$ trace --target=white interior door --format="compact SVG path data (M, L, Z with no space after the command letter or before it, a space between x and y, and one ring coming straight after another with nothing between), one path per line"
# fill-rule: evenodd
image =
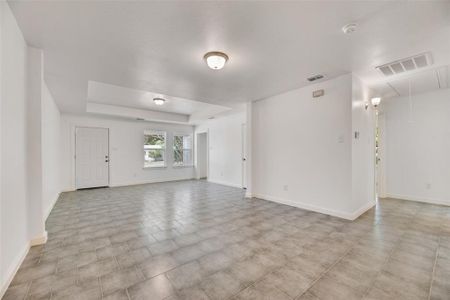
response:
M76 189L109 186L109 131L105 128L86 128L81 127L76 128L75 149L76 147L75 155Z

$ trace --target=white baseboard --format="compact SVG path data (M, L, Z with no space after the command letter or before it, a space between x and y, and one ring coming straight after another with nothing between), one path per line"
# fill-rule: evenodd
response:
M353 221L369 209L373 207L376 203L369 203L364 205L364 206L352 213L345 212L333 210L328 209L308 204L296 202L289 200L267 195L259 194L253 194L253 198L254 197L274 202L291 206L311 211L320 213Z
M402 195L396 194L386 193L385 197L388 198L392 198L396 199L413 201L418 202L440 205L450 206L450 200L446 200L434 198L428 198L428 199L420 197L407 195Z
M238 188L242 188L242 186L238 184L222 181L213 180L207 179L207 181L212 183L228 186Z
M48 235L47 231L43 231L45 232L41 236L33 238L30 242L30 246L35 246L45 244L47 241Z
M6 292L13 279L28 253L30 246L26 245L19 254L18 254L9 267L5 275L6 281L1 283L0 298L1 299L2 299Z
M247 191L246 190L245 197L246 198L252 198L253 196L251 192Z
M350 219L348 220L355 220L363 214L375 206L376 203L374 202L368 202L368 203L364 205L359 209L354 212L355 213L350 214Z
M195 178L193 177L191 178L172 179L168 180L148 180L136 182L122 183L114 184L110 184L109 187L118 187L131 186L147 184L158 183L171 182L184 181L191 180L195 180Z

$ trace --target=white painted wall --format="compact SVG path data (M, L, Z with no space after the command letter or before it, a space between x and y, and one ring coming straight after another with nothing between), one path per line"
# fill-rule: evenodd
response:
M43 55L42 50L28 46L27 53L27 85L26 89L27 93L26 137L27 165L26 173L28 201L28 215L27 219L30 237L34 240L39 240L46 236L45 229L43 209L43 205L42 154L42 100L43 78Z
M1 32L1 117L1 181L0 254L0 299L8 283L28 249L29 241L27 213L28 213L26 172L27 168L26 154L26 91L27 46L12 14L7 3L3 0L0 4Z
M359 80L350 74L278 95L253 103L252 128L252 192L254 196L336 216L352 219L373 205L373 200L370 196L373 191L373 172L371 175L371 160L367 161L370 154L370 127L372 123L370 113L357 106L363 99L363 87ZM312 92L318 89L325 89L325 96L318 98L312 98ZM354 142L352 130L360 130L361 139Z
M96 127L109 128L110 140L110 186L130 185L135 184L176 180L190 179L195 177L194 171L194 167L173 167L173 154L172 141L174 133L182 133L193 134L193 126L134 121L130 120L115 119L96 116L87 116L66 114L62 114L61 117L61 174L63 190L75 190L75 172L74 155L75 127ZM167 168L143 168L144 161L143 148L143 136L144 130L158 130L167 132L167 139L166 143L167 151Z
M60 140L61 134L60 130L61 122L60 112L45 82L43 82L42 97L42 185L43 183L42 189L43 197L42 195L43 206L42 204L44 218L46 219L54 205L61 191L61 187L60 148L61 142Z
M388 197L407 199L450 205L450 186L449 182L450 174L450 89L445 89L412 96L411 103L408 97L399 97L390 99L383 104L383 110L385 115L386 137L386 191Z
M242 187L242 126L246 121L246 116L245 107L232 112L219 116L214 119L206 121L200 125L196 126L195 133L208 132L209 154L209 168L208 181L231 186Z
M259 101L253 103L253 156L253 195L259 197L336 215L345 215L351 212L353 208L349 200L351 193L351 104L352 91L351 86L352 75L346 75L338 78L295 90ZM325 96L316 99L312 99L312 91L317 89L325 89Z
M370 99L374 96L373 92L363 84L361 80L355 76L352 76L352 204L353 210L362 212L374 205L376 200L375 189L375 109L370 105L366 108L366 103L370 103ZM356 131L359 135L356 139L355 135Z
M197 138L196 147L196 175L198 179L207 177L208 158L207 155L208 151L207 146L208 148L207 139L207 132L202 132L204 133L200 133L196 134L196 140Z

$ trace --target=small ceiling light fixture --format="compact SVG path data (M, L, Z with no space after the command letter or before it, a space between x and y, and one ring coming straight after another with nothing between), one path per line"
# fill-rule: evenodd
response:
M157 105L163 105L165 103L165 99L158 97L157 98L153 98L153 102Z
M209 52L204 55L204 58L209 68L213 69L214 70L218 70L222 69L229 58L225 53L217 51L211 51L213 52Z
M342 31L346 34L350 34L356 31L357 24L355 23L349 23L342 27Z
M371 99L371 102L374 107L377 108L381 101L381 98L379 97L375 97Z

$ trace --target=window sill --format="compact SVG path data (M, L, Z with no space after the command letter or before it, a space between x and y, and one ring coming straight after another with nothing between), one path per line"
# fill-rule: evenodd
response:
M149 166L147 167L143 167L144 170L149 169L164 169L168 167L166 166Z
M173 168L192 168L195 166L193 165L182 165L178 166L173 166Z

